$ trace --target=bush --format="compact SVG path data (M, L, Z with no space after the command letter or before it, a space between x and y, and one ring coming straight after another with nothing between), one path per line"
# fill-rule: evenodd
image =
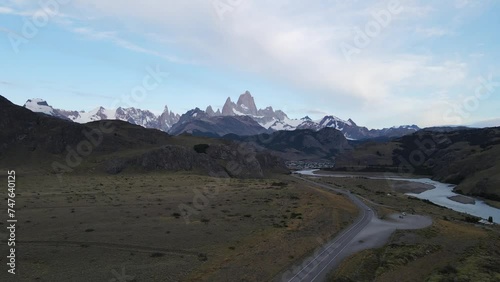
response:
M457 269L451 265L449 264L439 270L440 273L443 274L454 274L458 273Z
M464 217L463 220L463 221L471 223L477 223L480 219L480 218L473 216L468 216L468 215Z
M153 258L163 257L165 254L157 252L153 253L149 256Z
M193 146L194 150L198 153L201 153L206 154L206 150L210 147L209 146L208 144L198 144Z
M198 256L198 260L201 261L207 261L208 259L207 255L203 253L199 253Z

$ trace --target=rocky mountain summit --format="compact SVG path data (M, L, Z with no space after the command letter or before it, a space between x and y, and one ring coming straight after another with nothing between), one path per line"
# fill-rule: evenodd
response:
M333 128L342 132L346 138L354 140L370 138L387 137L397 137L413 133L420 129L417 125L395 127L380 129L369 129L365 127L357 125L352 119L344 120L332 115L328 115L319 120L313 120L307 116L300 119L290 119L287 114L280 110L275 110L270 106L263 109L257 109L254 98L248 90L240 95L236 103L235 103L228 97L221 111L214 112L212 107L208 105L206 113L210 116L249 116L257 122L264 128L270 131L279 131L284 130L288 131L304 129L309 129L317 131L326 128Z
M180 116L170 111L166 105L163 112L161 115L156 115L148 110L137 109L133 107L127 108L118 107L117 109L107 109L103 107L99 107L87 112L83 111L72 111L57 109L55 109L51 106L45 100L36 98L38 99L29 99L24 105L24 107L34 112L38 112L63 119L73 121L79 123L85 123L102 120L121 120L133 124L142 126L146 128L152 128L161 130L166 132L179 120Z

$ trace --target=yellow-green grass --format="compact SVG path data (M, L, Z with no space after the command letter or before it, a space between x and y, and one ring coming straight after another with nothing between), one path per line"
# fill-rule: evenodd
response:
M233 280L265 281L274 277L309 254L323 242L336 234L356 217L357 209L345 197L321 190L287 176L277 175L270 179L218 179L186 172L107 175L103 174L66 174L61 181L54 175L28 172L18 174L16 204L19 223L18 238L19 259L23 264L23 275L27 280L106 281L114 278L113 269L120 274L123 268L138 281L218 281ZM194 208L187 224L179 206Z

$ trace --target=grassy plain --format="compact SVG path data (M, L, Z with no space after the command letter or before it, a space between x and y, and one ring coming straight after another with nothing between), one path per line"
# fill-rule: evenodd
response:
M18 242L19 281L113 281L124 281L168 281L266 281L298 262L326 240L348 225L357 215L357 209L342 196L318 189L288 176L277 175L269 179L220 179L184 172L107 175L103 174L65 174L61 183L55 175L30 172L18 172L16 205L18 222L17 238ZM183 210L189 210L191 214L187 223ZM1 256L0 263L6 263L6 257Z

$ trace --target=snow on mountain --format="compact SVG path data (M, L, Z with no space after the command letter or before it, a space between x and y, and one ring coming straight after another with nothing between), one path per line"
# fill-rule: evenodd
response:
M300 129L310 129L318 131L323 128L333 128L343 132L345 137L353 140L378 137L383 136L399 136L411 133L420 129L416 126L402 126L397 128L387 129L374 129L370 130L365 127L360 127L351 119L345 120L332 115L326 116L319 120L313 120L307 116L300 119L291 119L283 112L279 110L275 110L270 106L263 109L257 109L254 99L250 92L247 91L239 96L237 103L233 102L229 96L227 99L220 113L219 108L215 114L211 106L208 106L206 111L209 116L219 115L226 116L249 116L259 123L263 127L267 129L276 131L285 130L290 131Z
M416 131L420 129L417 125L403 125L398 127L394 126L390 128L397 129L407 129L414 130Z
M54 115L54 110L51 106L50 107L46 101L38 98L33 98L35 99L30 99L25 103L24 107L34 112L44 113L45 114L50 115Z
M348 126L352 126L350 123L337 117L333 116L329 115L331 116L326 116L319 122L319 126L322 128L327 127L334 128L338 130L342 131L346 125Z
M51 106L44 100L39 98L34 98L32 99L28 99L26 103L24 105L25 108L30 110L34 112L42 113L48 115L68 120L68 118L62 111L55 109Z
M106 109L103 107L98 107L88 112L82 111L69 111L54 109L45 101L41 99L29 99L24 106L26 108L34 112L38 112L80 123L85 123L102 120L120 120L145 127L158 129L164 131L168 131L179 119L179 115L168 111L168 107L166 107L163 113L158 116L148 110L144 110L133 108L134 107L128 108Z
M264 127L269 128L275 130L287 130L289 131L297 129L300 125L304 123L304 120L300 119L289 119L288 117L284 117L286 118L282 120L276 120L269 125L268 127L264 126ZM270 123L266 124L267 125Z
M82 111L76 113L78 114L67 116L73 121L79 123L85 123L102 120L112 120L117 119L116 116L116 111L114 110L108 110L102 107L98 107L88 112Z

